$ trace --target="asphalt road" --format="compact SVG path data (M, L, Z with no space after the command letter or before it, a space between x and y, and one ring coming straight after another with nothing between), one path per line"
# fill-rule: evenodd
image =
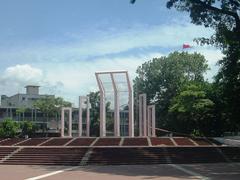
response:
M171 180L180 179L209 179L224 180L233 179L240 180L240 163L220 163L218 164L171 164L149 165L132 165L110 166L89 166L81 167L51 166L41 166L19 165L0 165L0 179L3 180L25 180L23 179L34 180L40 179L49 180L105 180L123 180L130 179L128 180L151 179L155 180L162 179L167 179Z

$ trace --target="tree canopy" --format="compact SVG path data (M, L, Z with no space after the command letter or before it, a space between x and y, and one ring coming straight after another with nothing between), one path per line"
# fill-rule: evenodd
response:
M167 5L168 9L173 7L180 11L185 11L189 12L193 24L199 25L203 25L206 27L210 27L215 29L215 34L209 39L203 38L201 39L203 43L207 43L214 44L223 48L227 48L230 46L239 46L240 40L240 19L238 13L240 9L240 2L237 0L180 0L168 0Z
M6 119L0 123L0 137L9 138L11 138L17 136L17 135L20 130L19 124L11 119L7 118L9 119Z
M27 120L20 122L20 127L22 131L21 134L23 136L27 136L25 135L30 136L35 132L36 128L35 123L34 125L32 121L25 121Z
M174 52L165 57L155 58L145 63L137 69L137 76L134 81L134 86L135 96L141 93L146 93L148 98L148 102L154 102L156 105L157 123L158 127L167 128L168 126L168 117L169 113L168 110L170 106L172 100L187 83L192 82L204 82L204 74L208 68L207 62L203 56L197 53L190 54L186 52Z
M222 109L222 113L227 114L227 120L232 122L229 124L235 124L234 127L231 127L231 131L236 131L240 130L240 119L239 121L240 113L240 19L239 15L240 9L240 1L238 0L195 0L169 0L167 4L168 8L174 7L180 11L185 11L189 12L193 23L197 25L202 25L213 28L216 31L210 39L206 38L202 38L198 39L199 42L205 44L205 43L214 45L221 48L226 57L219 61L220 68L219 72L216 77L216 82L218 86L222 91L222 96L225 100L226 104L225 108Z
M195 134L193 133L197 132L201 135L207 135L211 134L212 129L208 126L212 123L209 121L213 121L213 113L212 113L215 103L207 97L207 93L205 92L204 87L199 84L194 83L190 83L183 87L182 89L172 100L169 109L170 115L174 116L174 118L171 118L172 122L170 123L173 129L179 131L179 130L184 133Z
M60 112L61 107L70 107L71 105L71 103L66 101L64 101L64 99L60 97L54 98L56 97L49 97L45 98L42 98L40 99L34 103L34 107L40 110L41 112L46 114L50 116Z

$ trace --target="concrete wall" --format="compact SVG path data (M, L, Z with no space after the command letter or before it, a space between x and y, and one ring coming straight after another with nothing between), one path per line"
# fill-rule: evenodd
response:
M14 107L18 108L22 107L27 108L32 108L34 103L35 102L40 99L42 98L53 97L55 96L53 95L46 95L30 94L17 94L10 97L5 96L1 96L1 107Z

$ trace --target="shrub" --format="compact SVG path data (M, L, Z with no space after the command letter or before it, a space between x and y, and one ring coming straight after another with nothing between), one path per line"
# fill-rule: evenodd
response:
M9 118L7 119L6 119L2 122L0 124L0 137L7 138L9 138L16 137L19 131L19 124L11 119Z
M36 129L36 126L30 121L25 121L27 120L23 121L20 123L21 133L22 136L27 136L25 135L30 136L35 132Z

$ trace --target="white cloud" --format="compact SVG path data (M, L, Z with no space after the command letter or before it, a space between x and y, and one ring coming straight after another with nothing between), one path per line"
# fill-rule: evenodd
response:
M45 93L46 92L51 92L51 89L57 89L58 86L62 86L60 82L55 82L49 83L45 77L43 71L40 69L32 66L28 64L17 64L17 65L9 67L6 68L4 72L0 75L0 90L1 94L12 95L17 93L18 92L23 92L23 88L27 85L37 85L44 86Z
M5 71L3 75L3 79L11 80L16 81L34 82L39 81L43 76L42 70L35 68L34 68L27 64L23 65L18 65L10 67L8 67Z
M17 49L8 50L7 52L2 52L0 55L0 59L19 61L24 60L30 62L35 62L50 61L54 62L67 61L78 61L84 58L108 55L109 54L116 54L133 50L134 49L144 49L153 47L170 48L174 48L179 47L179 50L183 43L191 43L194 38L199 37L209 37L213 33L211 29L207 29L203 27L194 25L189 23L180 23L176 23L161 25L141 25L129 27L128 29L119 29L119 31L99 33L99 36L87 37L88 38L82 37L70 43L62 44L55 44L43 43L39 44L35 43L29 47L21 47ZM97 29L96 32L100 32Z

